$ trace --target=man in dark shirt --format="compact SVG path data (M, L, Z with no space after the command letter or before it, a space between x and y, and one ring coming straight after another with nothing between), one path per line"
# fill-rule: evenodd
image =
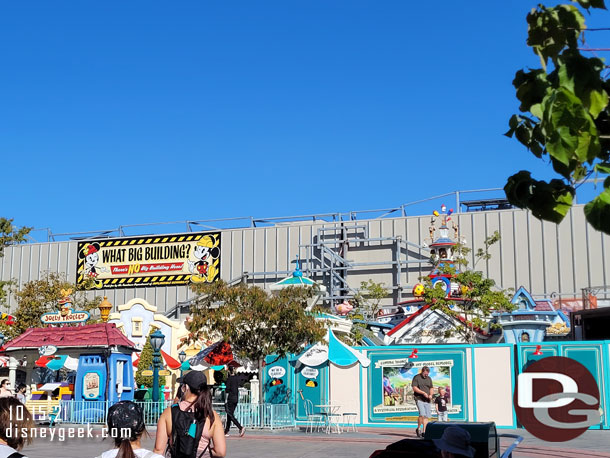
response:
M416 435L419 437L423 436L428 422L431 415L431 404L433 392L433 384L432 380L429 376L430 370L428 366L423 366L420 373L413 377L412 386L417 407L419 413L418 420L418 425L416 431ZM424 427L420 429L421 425Z
M239 401L239 380L234 371L234 367L229 367L229 374L226 381L226 400L225 409L227 418L225 428L225 436L229 437L229 432L232 422L238 428L240 437L242 437L245 433L245 429L238 421L234 414L235 409Z

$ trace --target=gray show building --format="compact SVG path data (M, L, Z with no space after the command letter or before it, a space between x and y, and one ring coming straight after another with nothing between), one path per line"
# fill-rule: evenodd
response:
M327 289L327 299L336 303L352 296L364 280L383 282L389 291L385 306L411 297L412 288L431 268L428 251L430 216L407 216L393 217L385 216L371 219L309 217L306 221L288 218L264 222L263 227L220 229L220 278L228 282L242 281L267 287L294 272L298 256L304 275L324 284ZM452 218L459 227L459 235L473 251L483 246L484 239L499 230L502 239L491 248L492 260L479 262L475 268L484 272L502 288L526 287L534 297L581 298L585 287L600 294L598 300L607 301L610 252L610 237L595 230L586 222L582 205L576 205L560 225L538 220L527 211L511 208L453 213ZM0 279L14 280L18 286L42 276L45 271L65 273L70 281L76 281L80 239L26 244L8 247L0 261ZM91 294L107 296L113 305L121 305L136 297L144 299L169 314L193 295L188 285L175 286L121 287L93 290ZM10 296L8 303L13 311L16 301ZM98 236L87 240L100 241L105 238ZM470 265L474 265L474 257L471 253Z

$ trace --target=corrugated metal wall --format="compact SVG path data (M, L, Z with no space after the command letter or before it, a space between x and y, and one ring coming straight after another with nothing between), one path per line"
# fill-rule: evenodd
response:
M453 218L459 225L461 235L465 236L469 247L476 249L483 246L484 239L498 229L502 238L491 250L491 261L480 261L476 268L484 271L504 288L527 287L534 296L557 294L564 296L580 296L582 287L608 285L610 250L610 237L592 229L585 221L582 205L574 208L561 225L538 221L528 212L520 210L507 210L454 214ZM294 269L296 254L304 260L308 254L305 245L316 243L320 237L330 241L328 227L359 227L348 233L349 237L367 235L369 239L398 237L421 246L428 236L429 216L416 216L335 223L296 222L268 227L224 230L222 236L221 277L227 281L239 277L245 272L290 271ZM72 282L76 277L77 241L30 244L7 248L1 262L0 279L6 280L14 279L19 285L39 277L45 271L64 272ZM396 265L374 265L358 267L348 271L347 280L351 288L358 288L361 281L370 279L383 282L389 287L400 283L405 289L403 295L395 288L393 300L406 296L420 276L428 272L429 264L416 263L403 265L399 275ZM402 260L417 261L428 254L414 247L403 248L397 253L396 243L390 239L350 244L347 248L346 259L355 263L366 263ZM91 294L106 295L114 305L122 304L135 297L143 298L163 310L170 309L177 303L188 299L191 293L187 286L136 288L101 290ZM256 284L270 284L284 278L284 274L253 277ZM328 277L321 277L319 272L308 272L312 278L328 281ZM320 266L304 264L303 271ZM10 305L14 306L14 298L9 298Z

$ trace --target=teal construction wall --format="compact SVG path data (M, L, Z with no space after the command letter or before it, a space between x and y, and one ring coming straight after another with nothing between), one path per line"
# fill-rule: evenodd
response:
M607 407L610 403L610 341L543 343L540 349L543 355L534 355L536 344L437 345L358 347L372 361L368 368L357 366L345 368L326 363L303 373L295 370L290 358L277 361L267 366L263 375L266 402L294 404L298 422L305 422L304 400L309 399L313 405L334 404L341 406L339 412L358 411L358 425L379 427L416 426L417 412L412 401L410 389L411 378L424 364L430 366L435 387L441 385L449 388L451 396L449 419L456 421L495 421L499 428L519 428L513 405L513 396L517 377L531 361L551 356L563 356L574 359L584 365L596 379L600 393L601 422L590 429L610 429L610 417ZM384 395L384 375L389 379L394 390L393 396ZM270 377L270 368L282 367L286 373L281 377ZM408 358L413 352L417 348L417 358ZM282 379L282 384L272 384L274 379ZM275 375L283 371L273 368Z

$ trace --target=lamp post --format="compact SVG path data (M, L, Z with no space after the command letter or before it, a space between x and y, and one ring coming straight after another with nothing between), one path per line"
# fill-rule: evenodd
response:
M180 375L182 378L183 374L183 369L182 365L186 359L186 354L184 350L183 350L179 352L178 357L179 355L179 360L181 364L180 371Z
M98 307L100 311L100 315L102 320L104 323L108 322L110 312L112 309L112 305L108 300L106 296L104 296L102 301L99 305Z
M159 401L159 368L161 361L161 355L160 350L164 343L165 337L158 328L157 330L150 335L150 340L153 351L153 385L152 398L154 402Z

